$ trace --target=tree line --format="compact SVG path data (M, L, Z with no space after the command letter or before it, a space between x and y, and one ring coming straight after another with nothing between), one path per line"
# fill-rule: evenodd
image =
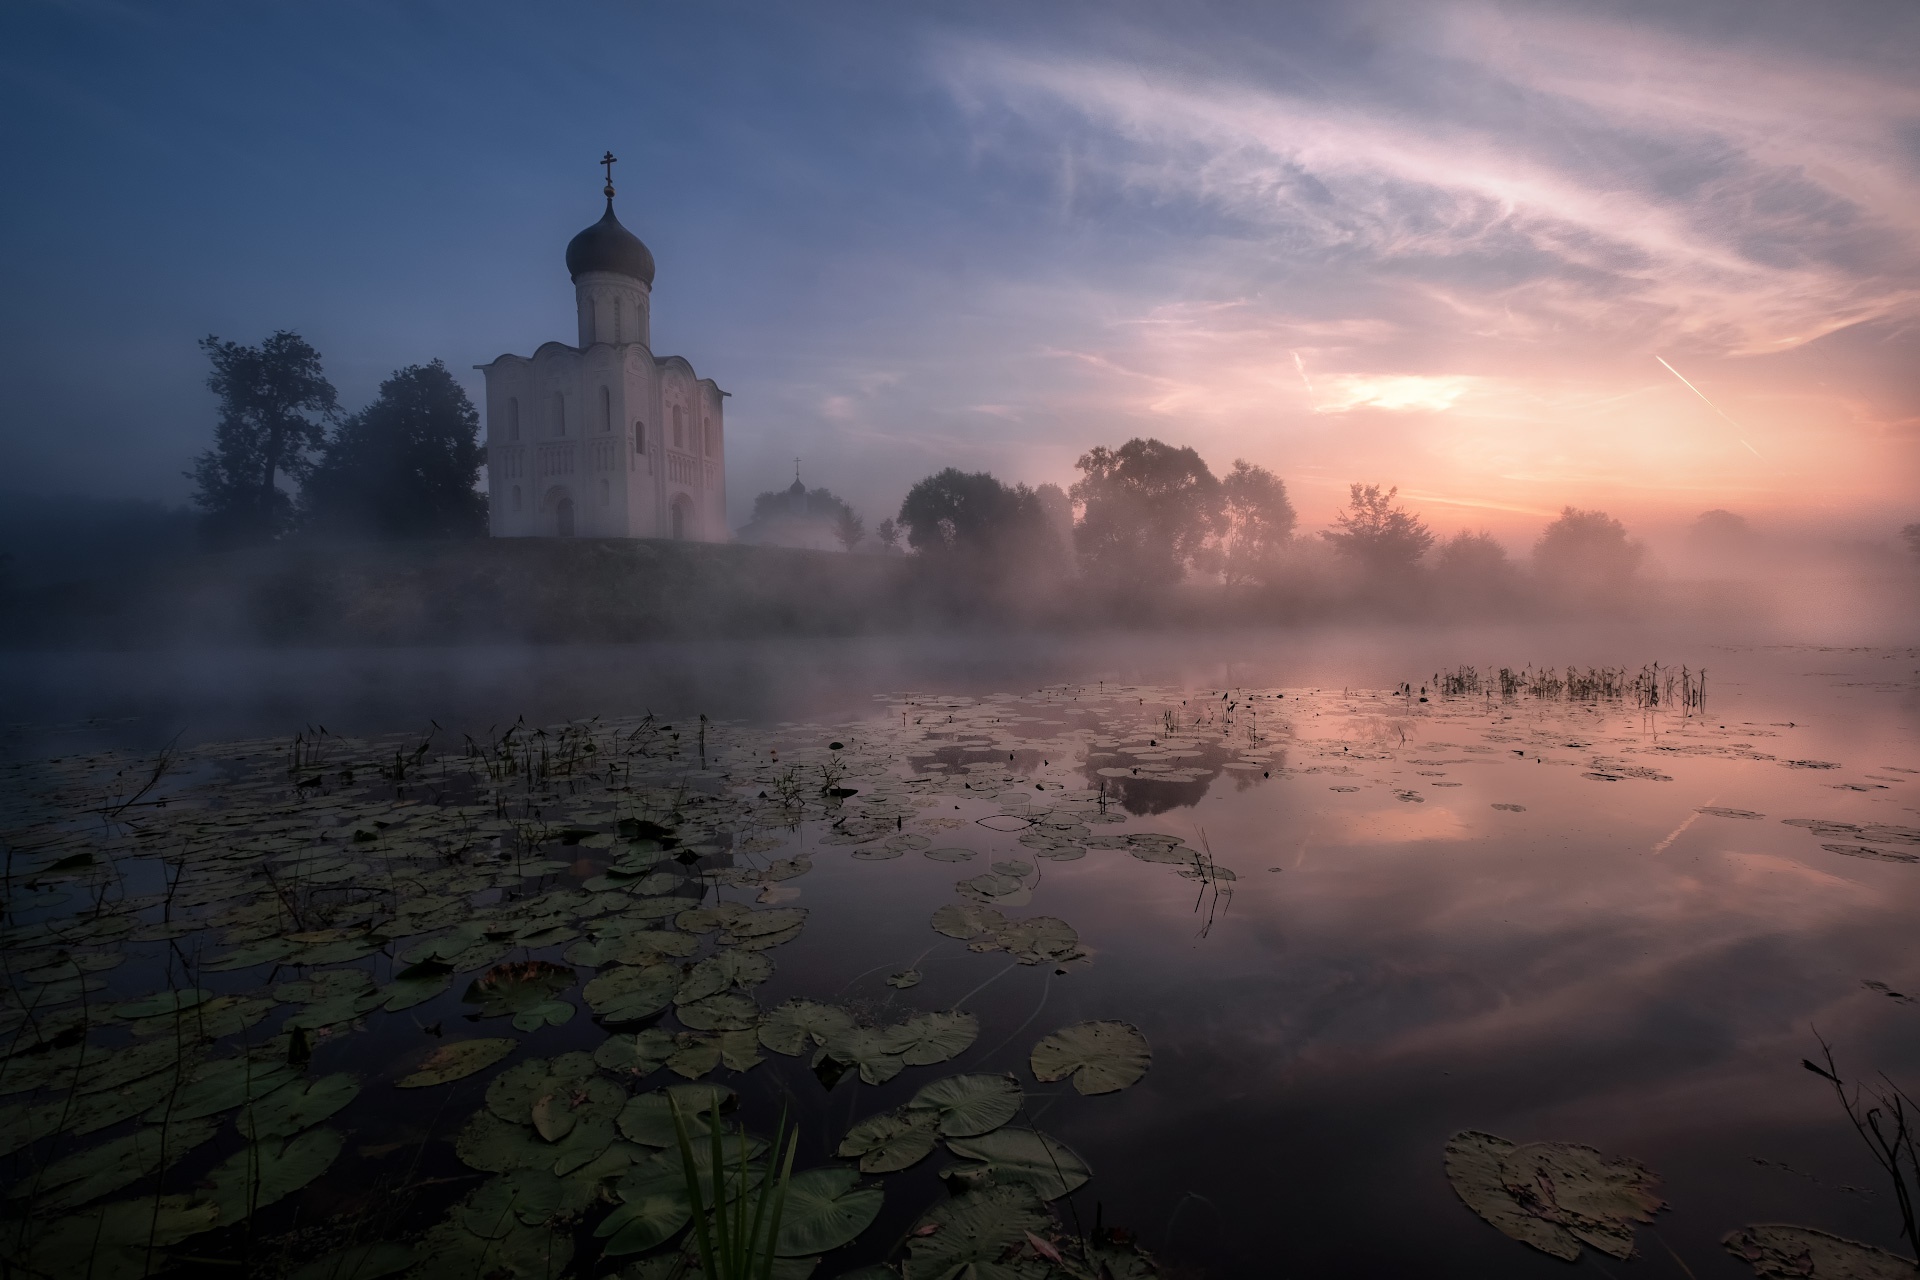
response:
M483 459L478 411L440 360L402 368L382 383L376 400L355 412L343 412L316 350L295 332L279 330L256 347L208 336L200 344L213 366L207 382L219 402L213 447L198 456L187 476L195 482L194 500L204 541L221 549L266 542L298 530L325 534L401 538L483 536L487 533L487 497L476 488Z

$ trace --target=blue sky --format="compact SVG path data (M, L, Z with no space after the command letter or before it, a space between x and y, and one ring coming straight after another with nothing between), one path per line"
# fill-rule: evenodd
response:
M918 476L945 464L1064 484L1083 449L1144 433L1197 446L1218 471L1244 456L1286 476L1309 523L1329 518L1349 480L1400 484L1441 528L1482 525L1519 540L1564 502L1606 506L1649 528L1716 506L1867 531L1920 513L1920 150L1920 10L1909 4L730 5L17 3L0 13L0 120L11 170L0 245L9 488L184 498L182 470L211 433L198 338L297 329L320 349L347 405L363 404L392 368L441 357L477 392L473 364L573 333L564 243L598 214L599 153L615 151L620 214L657 256L654 341L728 389L732 506L790 478L792 459L877 519Z

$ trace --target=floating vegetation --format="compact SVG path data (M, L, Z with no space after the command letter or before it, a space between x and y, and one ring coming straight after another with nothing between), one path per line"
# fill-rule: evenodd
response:
M1142 1079L1151 1064L1151 1050L1145 1037L1132 1025L1114 1020L1080 1023L1060 1030L1037 1043L1030 1056L1030 1066L1037 1080L1049 1082L1071 1077L1075 1089L1082 1094L1099 1094L1118 1091Z
M1915 1262L1880 1249L1809 1228L1779 1224L1761 1224L1742 1228L1728 1234L1721 1242L1728 1252L1752 1265L1756 1274L1766 1280L1910 1280L1920 1268Z
M1565 1261L1577 1261L1584 1244L1621 1260L1633 1256L1633 1226L1650 1221L1664 1203L1655 1193L1658 1184L1654 1175L1630 1158L1607 1156L1590 1147L1567 1143L1539 1142L1520 1145L1488 1134L1466 1130L1452 1136L1445 1148L1446 1175L1464 1204L1508 1236Z

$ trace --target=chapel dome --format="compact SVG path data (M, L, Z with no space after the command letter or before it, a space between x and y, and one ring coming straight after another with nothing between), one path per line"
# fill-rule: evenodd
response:
M619 222L613 211L612 200L609 195L605 214L599 221L576 235L566 248L566 264L572 279L577 281L581 275L590 272L609 272L636 278L650 287L656 274L653 256L643 242Z

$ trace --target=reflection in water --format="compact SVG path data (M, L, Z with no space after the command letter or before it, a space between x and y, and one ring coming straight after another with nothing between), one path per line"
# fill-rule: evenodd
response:
M1559 1264L1498 1235L1460 1205L1441 1173L1441 1146L1458 1129L1594 1144L1657 1170L1672 1209L1641 1233L1642 1254L1725 1275L1718 1238L1748 1221L1795 1221L1892 1246L1893 1221L1818 1081L1798 1069L1816 1023L1847 1057L1911 1083L1920 1071L1920 1013L1888 994L1920 991L1911 927L1920 898L1920 776L1910 684L1888 676L1891 653L1822 654L1815 679L1797 654L1715 654L1718 695L1701 717L1599 702L1371 693L1348 685L1194 678L1169 684L1073 679L1017 696L973 685L873 700L857 685L825 717L654 730L625 797L587 790L491 833L495 873L514 839L555 866L541 888L544 928L592 934L512 956L590 966L618 947L583 914L654 875L671 879L660 900L807 909L805 930L767 951L773 975L752 992L763 1012L795 997L834 1003L871 1025L957 1009L979 1018L979 1036L958 1059L877 1083L777 1055L748 1069L739 1043L710 1071L769 1115L790 1104L818 1164L854 1124L903 1103L940 1072L1014 1073L1026 1088L1027 1122L1071 1144L1094 1170L1069 1212L1135 1228L1159 1254L1207 1274L1558 1275ZM1126 1091L1098 1100L1034 1080L1026 1053L1048 1031L1092 1018L1130 1021L1153 1045L1152 1071ZM464 1027L457 991L403 1014L374 1014L316 1048L326 1070L379 1074L416 1052L428 1026ZM845 1265L878 1258L940 1194L937 1160L887 1177L884 1214ZM387 839L484 799L484 789L388 796ZM419 1117L371 1086L344 1116L368 1137L409 1133ZM595 1049L607 1033L584 1016L527 1033L528 1055ZM162 930L112 981L142 981L196 949ZM672 1053L723 1050L664 1009L640 1025L674 1032ZM380 1173L370 1140L315 1195ZM423 1148L434 1176L466 1176L442 1135ZM70 762L59 775L70 798L101 780ZM659 845L663 860L641 860L620 821ZM657 947L673 910L633 936ZM14 909L68 910L39 895Z

